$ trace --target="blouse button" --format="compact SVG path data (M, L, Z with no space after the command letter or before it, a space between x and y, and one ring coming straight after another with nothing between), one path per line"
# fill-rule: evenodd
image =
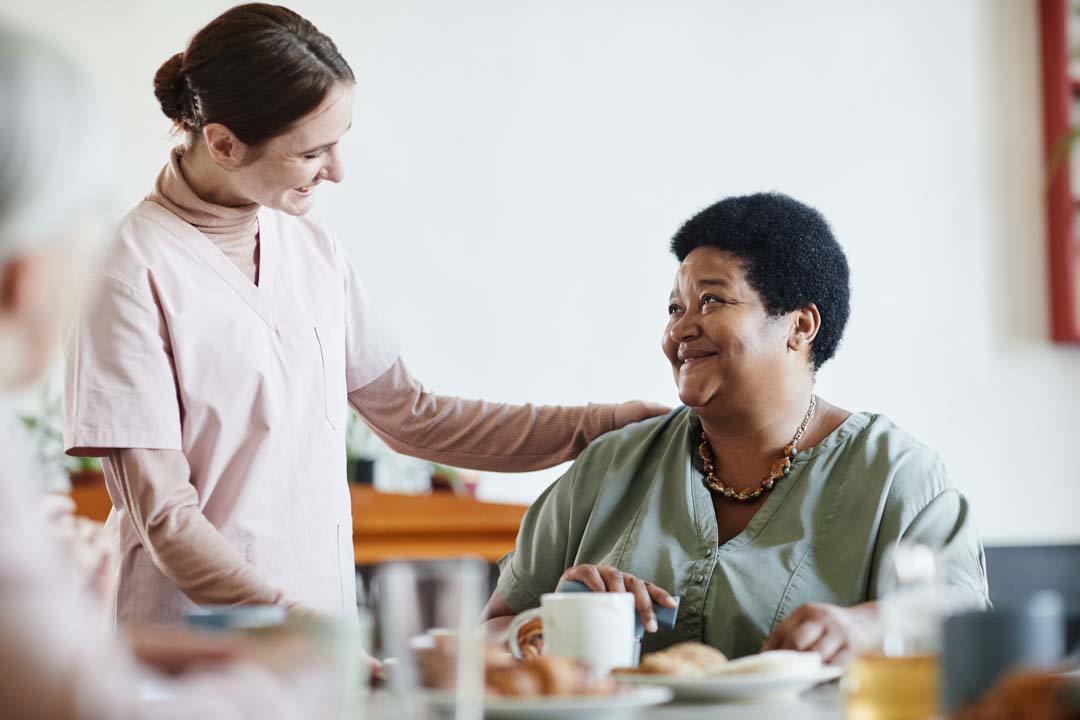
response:
M693 576L693 582L697 584L702 584L705 580L704 576L700 574L697 574Z
M713 552L712 548L707 548L704 554L706 558L711 557L713 553Z
M691 616L696 616L698 611L696 607L694 606L689 606L687 609L687 614Z

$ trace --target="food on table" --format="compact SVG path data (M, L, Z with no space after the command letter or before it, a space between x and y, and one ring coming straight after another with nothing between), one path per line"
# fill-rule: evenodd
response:
M710 675L754 674L765 675L804 675L814 673L822 668L822 660L820 654L813 652L804 652L789 650L775 650L760 653L733 660L720 667L714 668Z
M1080 716L1080 682L1057 673L1026 671L1008 675L976 702L955 712L952 717L958 720L997 720L1001 718L1022 718L1026 720L1066 720Z
M612 695L617 689L616 683L610 676L597 674L578 661L560 657L545 656L523 660L516 660L504 665L488 665L485 669L485 684L487 693L504 697L541 697L591 696Z
M595 696L613 694L617 689L614 678L596 673L582 663L572 659L559 657L532 657L518 660L499 646L486 645L483 653L485 684L485 693L495 696L522 698L538 697ZM413 647L422 686L434 689L452 689L456 681L457 637L451 632L433 631L414 640Z
M663 675L676 677L701 678L734 675L803 675L813 673L821 669L822 661L819 653L784 650L769 651L729 661L723 654L710 646L695 642L684 642L661 651L644 655L638 668L621 668L614 671L618 675Z
M543 648L543 631L542 620L540 617L536 617L520 626L517 630L516 637L518 647L522 658L527 659L537 658L541 656Z
M614 670L616 674L630 674L663 675L683 677L702 677L712 674L728 662L724 654L710 646L696 642L684 642L672 646L664 650L645 655L637 668L621 668Z

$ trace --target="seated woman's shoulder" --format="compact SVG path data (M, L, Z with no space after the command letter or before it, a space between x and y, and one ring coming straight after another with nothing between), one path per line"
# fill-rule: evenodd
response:
M592 468L599 464L608 464L617 460L622 464L649 454L664 453L673 449L685 447L683 443L689 432L692 414L688 407L680 406L665 415L653 417L612 430L595 439L578 457L576 464L585 464Z
M951 487L944 463L938 454L883 414L860 413L866 418L865 428L859 434L859 441L854 444L850 459L854 465L851 469L879 475L888 483L890 496L903 495L934 496Z
M687 406L678 406L665 415L654 416L610 431L600 436L589 445L586 452L601 452L630 447L638 447L661 440L673 434L687 433L693 415Z

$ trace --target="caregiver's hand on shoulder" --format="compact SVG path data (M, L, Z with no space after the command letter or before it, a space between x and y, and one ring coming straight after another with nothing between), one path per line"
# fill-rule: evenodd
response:
M642 619L643 624L648 632L654 632L658 629L655 612L653 607L654 603L667 607L675 607L675 601L667 591L654 584L611 566L603 565L582 564L567 569L560 578L559 585L568 580L574 580L582 583L595 592L629 592L634 595L636 608Z
M635 400L614 405L614 422L615 428L620 428L626 425L653 417L668 414L672 409L662 404Z
M873 648L876 644L878 635L878 607L875 601L846 608L831 604L817 603L805 604L798 608L773 630L762 647L762 651L783 649L818 652L826 663L842 664L854 656Z

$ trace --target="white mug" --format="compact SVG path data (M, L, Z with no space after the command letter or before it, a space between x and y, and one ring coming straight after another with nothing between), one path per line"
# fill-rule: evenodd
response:
M509 628L509 644L514 656L521 657L520 649L517 644L517 633L520 626L539 616L543 627L543 654L574 658L587 664L599 672L606 673L613 668L634 666L635 657L635 602L632 593L548 593L541 596L541 606L518 614Z

